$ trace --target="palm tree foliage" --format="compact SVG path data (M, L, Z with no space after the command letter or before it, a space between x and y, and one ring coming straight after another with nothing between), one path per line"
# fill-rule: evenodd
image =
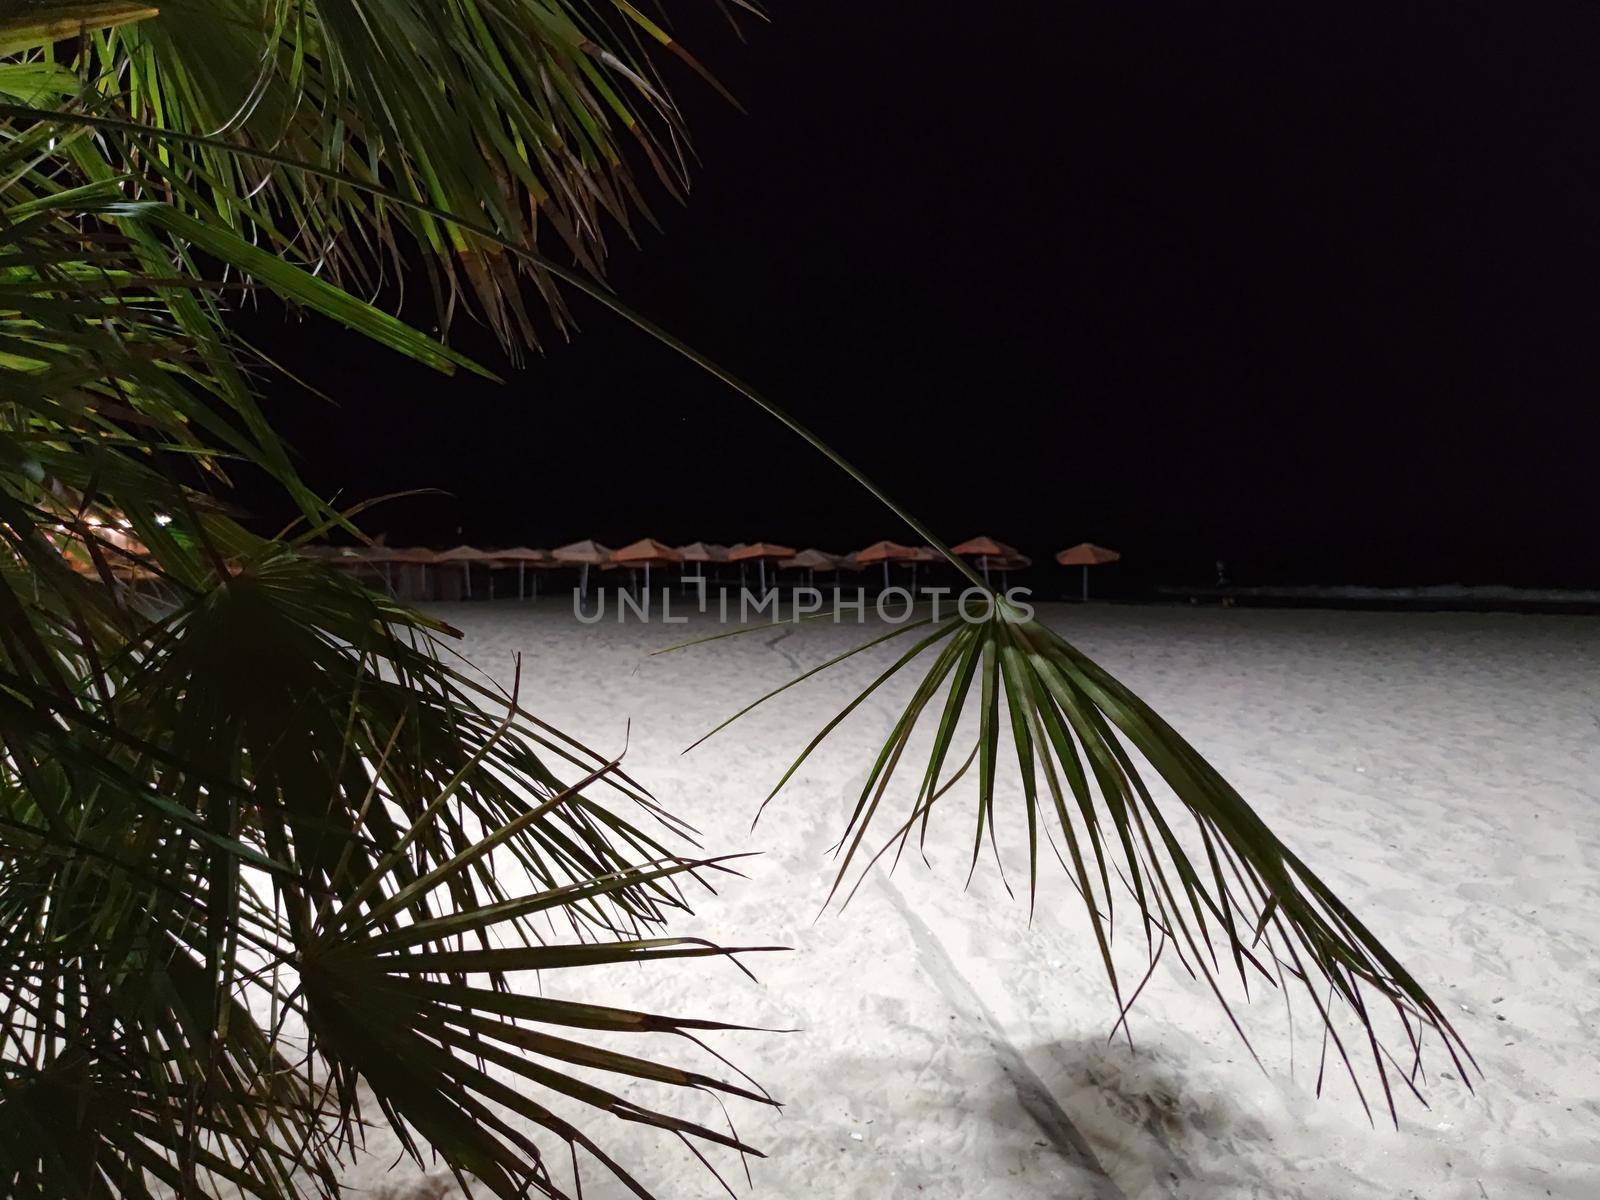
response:
M332 1195L339 1163L380 1116L419 1160L431 1150L499 1195L560 1194L583 1153L644 1196L647 1187L588 1130L586 1111L646 1124L689 1143L749 1151L733 1132L626 1098L606 1078L768 1103L749 1081L615 1047L616 1039L695 1044L716 1022L617 1010L511 989L512 974L735 952L664 935L662 922L728 865L688 854L689 833L611 760L549 727L439 653L444 627L303 560L294 545L351 523L302 485L251 388L262 363L228 333L227 304L259 291L344 324L441 373L481 368L364 299L423 262L442 328L468 307L511 348L537 342L537 308L563 323L562 285L586 290L716 374L866 480L769 402L599 289L607 235L648 217L636 164L668 194L681 190L688 151L650 49L686 56L658 23L624 0L182 0L14 4L0 15L0 945L0 1179L11 1196ZM1113 873L1137 907L1153 960L1167 944L1212 980L1215 941L1240 974L1304 984L1335 1035L1334 999L1372 1034L1371 993L1397 1013L1414 1052L1398 1076L1411 1084L1426 1028L1458 1047L1444 1016L1403 969L1173 730L1057 635L1000 607L992 621L933 623L884 679L931 652L933 662L873 768L848 832L849 866L924 714L938 717L903 838L976 761L979 844L993 830L1002 743L1019 758L1031 856L1058 831L1109 971ZM268 473L297 502L301 521L280 539L252 535L213 496L241 466ZM1197 823L1198 851L1163 814L1174 802ZM949 767L974 704L978 720L966 766ZM571 1150L566 1176L530 1130ZM1136 756L1174 793L1152 793Z
M150 19L151 7L111 3L27 3L0 45L14 45L41 23L58 37L63 19L85 21L64 74L47 76L76 91L74 109L120 118L149 133L101 139L96 149L136 192L238 234L274 255L296 258L359 292L403 273L410 249L425 248L443 323L460 297L471 297L509 345L535 338L534 321L522 303L517 274L531 274L559 317L562 299L527 261L505 254L503 243L532 248L546 230L583 269L598 270L605 259L607 222L625 231L649 210L627 164L642 159L671 195L686 183L681 124L643 47L661 45L694 63L661 26L625 0L458 0L175 0ZM499 236L492 241L372 193L387 188L395 198L474 218ZM315 170L286 170L241 151L259 151ZM60 43L37 54L33 71L53 65ZM202 135L206 142L162 140L163 130ZM95 29L98 12L120 23Z
M659 1128L666 1137L748 1152L731 1128L672 1114L671 1092L771 1101L726 1068L685 1066L655 1043L694 1047L715 1022L600 1007L568 998L572 971L604 964L731 954L717 946L664 936L663 921L728 865L688 855L691 834L611 761L547 726L440 654L442 627L304 559L294 544L350 522L304 488L251 390L260 363L228 335L224 307L238 292L264 288L447 373L475 364L357 297L410 251L428 249L443 313L465 293L509 342L533 335L505 257L359 185L471 211L509 243L534 244L538 213L582 269L599 269L602 213L624 224L632 193L618 140L663 141L654 158L671 179L673 121L627 33L655 27L624 4L607 26L587 6L364 3L303 4L75 5L32 6L0 18L0 97L10 105L0 136L0 974L0 1181L11 1196L335 1194L338 1162L381 1117L419 1160L432 1152L499 1195L562 1194L590 1161L649 1194L593 1133L584 1111ZM296 499L302 520L283 540L252 535L210 496L238 468L265 471ZM319 171L284 170L218 145L302 156ZM521 995L508 980L541 971L552 994ZM553 1162L536 1129L565 1145Z

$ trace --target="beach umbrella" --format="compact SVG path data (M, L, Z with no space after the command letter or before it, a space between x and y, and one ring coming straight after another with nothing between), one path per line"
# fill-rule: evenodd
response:
M753 544L737 546L729 551L729 562L743 562L756 561L760 572L760 584L763 594L766 590L766 565L769 560L775 562L793 558L797 552L792 548L772 543L759 542Z
M1082 569L1082 600L1088 601L1088 567L1118 561L1121 557L1119 552L1085 542L1060 551L1055 556L1058 563L1064 566L1079 565Z
M989 573L992 567L998 569L1016 569L1016 567L1000 567L1001 563L1020 560L1020 565L1027 565L1030 561L1013 547L986 536L978 536L952 547L952 553L959 557L975 559L983 572L985 583L989 583Z
M652 564L664 564L681 563L685 560L679 551L653 538L645 538L612 552L612 561L619 566L637 567L642 565L644 570L644 587L647 594L649 587L649 571Z
M685 564L693 562L698 565L697 577L703 580L705 576L705 565L709 563L722 563L728 560L728 548L719 545L696 542L677 548L682 560Z
M388 562L404 566L413 565L419 567L419 584L425 596L427 585L427 566L437 562L437 552L423 547L410 547L390 549L387 558Z
M917 569L920 564L928 565L937 564L945 561L943 556L930 547L925 546L911 547L914 553L912 557L903 561L911 568L911 589L914 593L917 589Z
M1032 559L1025 555L1018 553L998 558L985 559L986 570L991 570L1002 573L1025 568L1032 565Z
M391 561L387 556L389 552L385 546L314 546L300 549L303 555L337 568L354 571L376 569L382 576L386 588L392 591L387 563Z
M514 564L518 572L518 600L523 599L525 594L525 574L528 566L543 567L551 564L552 558L548 551L526 547L515 547L494 552L494 565L507 567ZM537 579L535 579L533 598L537 599Z
M574 565L580 567L580 592L586 599L588 574L591 566L605 564L611 562L611 550L592 540L584 540L559 547L551 552L552 561L564 565Z
M386 587L393 594L398 595L391 571L393 565L421 565L424 573L422 583L426 583L425 574L426 564L437 561L437 556L433 551L422 548L400 548L375 545L364 548L360 553L365 562L381 566Z
M916 561L919 551L915 548L884 540L872 544L852 554L855 560L862 567L882 562L884 587L888 587L890 582L888 564L892 561Z
M682 561L701 563L727 561L729 548L697 541L680 547L676 549Z
M494 556L478 548L464 544L436 554L435 563L461 563L464 574L464 594L467 599L472 598L470 569L473 563L491 563Z
M806 569L808 573L808 583L814 584L816 570L837 570L837 561L834 555L812 548L808 548L777 564L780 570L799 569Z

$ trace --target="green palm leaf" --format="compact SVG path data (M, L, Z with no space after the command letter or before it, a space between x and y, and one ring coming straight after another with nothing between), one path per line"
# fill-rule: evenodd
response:
M1353 1053L1364 1053L1393 1119L1396 1087L1415 1092L1427 1033L1461 1070L1472 1058L1440 1006L1330 889L1276 837L1244 799L1176 731L1120 683L1054 632L999 599L989 620L946 619L880 675L805 747L766 800L770 802L830 733L872 692L935 653L873 762L848 821L831 898L845 884L915 732L926 723L932 737L903 821L889 840L899 850L919 824L925 837L932 808L977 757L980 764L972 864L975 868L985 837L996 842L995 781L1000 747L1009 741L1019 768L1028 846L1030 898L1036 893L1043 835L1080 896L1122 1018L1133 1001L1112 951L1117 896L1132 899L1146 952L1145 975L1167 949L1206 984L1234 1020L1222 975L1224 962L1246 995L1257 987L1304 990L1365 1107L1368 1098ZM957 738L974 739L966 764L946 777ZM1384 1029L1403 1046L1399 1061L1381 1040ZM745 707L741 714L792 686L786 684Z
M657 1056L632 1055L540 1029L587 1010L577 1002L525 1016L406 991L484 978L493 997L512 973L710 955L714 948L661 938L665 916L686 908L682 885L726 868L676 853L690 832L619 769L442 660L434 624L237 526L205 492L238 462L269 472L299 500L309 530L350 524L301 486L254 397L223 324L223 299L240 284L269 289L443 371L472 363L335 285L300 243L273 237L260 210L141 144L31 121L0 126L0 848L0 967L7 1002L0 1017L0 1185L8 1195L336 1195L336 1160L363 1136L362 1081L417 1155L433 1149L505 1195L562 1191L529 1131L542 1126L609 1166L604 1133L539 1115L554 1111L484 1075L482 1064L510 1052L539 1055L538 1082L554 1095L685 1139L742 1151L736 1137L584 1083L594 1071L765 1102L765 1094ZM26 103L107 103L67 86L49 51L0 66L0 90ZM719 1024L620 1014L654 1039L697 1037ZM378 1034L344 998L353 983L397 1017Z

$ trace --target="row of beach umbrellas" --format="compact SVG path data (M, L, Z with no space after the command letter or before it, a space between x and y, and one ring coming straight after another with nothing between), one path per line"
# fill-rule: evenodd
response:
M489 550L463 545L442 551L373 545L357 548L307 547L304 553L338 565L382 570L387 579L391 566L418 566L425 586L427 567L462 567L465 596L471 597L471 566L479 565L492 569L517 568L517 597L525 596L529 568L577 568L580 572L580 590L587 595L590 569L642 569L647 590L651 566L696 566L696 575L703 579L706 565L739 564L742 573L752 563L757 569L761 588L765 591L769 566L775 571L805 570L812 582L817 571L860 571L881 563L885 588L889 585L891 563L909 567L914 588L917 566L944 561L930 546L910 546L884 540L847 554L834 554L813 548L798 550L772 542L726 545L697 542L675 548L653 538L644 538L614 550L592 540L577 541L550 551L525 547ZM982 535L952 546L952 553L973 563L988 584L993 576L1031 566L1032 560L1010 545ZM1083 598L1088 598L1088 567L1118 561L1120 553L1088 542L1059 551L1054 557L1060 565L1083 567Z

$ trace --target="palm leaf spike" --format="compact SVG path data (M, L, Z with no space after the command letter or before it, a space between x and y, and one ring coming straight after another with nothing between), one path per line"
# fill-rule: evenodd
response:
M667 938L561 945L529 945L463 950L450 946L470 931L485 934L535 907L568 904L579 894L618 886L615 881L594 881L565 892L537 894L509 904L463 909L372 938L355 929L328 929L304 957L303 977L313 1018L339 1046L339 1057L357 1063L401 1128L410 1121L436 1146L446 1144L456 1161L491 1169L486 1179L498 1194L511 1195L513 1147L525 1156L536 1151L531 1142L517 1140L494 1108L506 1109L586 1150L639 1197L651 1194L592 1140L530 1095L506 1088L454 1052L512 1071L528 1082L616 1116L747 1153L760 1154L731 1134L656 1112L539 1063L532 1055L673 1085L771 1104L771 1096L721 1079L527 1029L520 1022L641 1033L734 1028L721 1023L643 1014L497 990L506 973L685 957L726 956L743 970L734 955L779 947L725 949L699 939ZM419 1080L383 1061L397 1057L454 1081L450 1092L419 1092ZM354 1021L344 1008L354 1002L387 1015L379 1025ZM488 973L490 990L447 981L470 973ZM656 873L680 873L695 865L686 861L655 868ZM441 875L423 888L432 892L446 884Z

